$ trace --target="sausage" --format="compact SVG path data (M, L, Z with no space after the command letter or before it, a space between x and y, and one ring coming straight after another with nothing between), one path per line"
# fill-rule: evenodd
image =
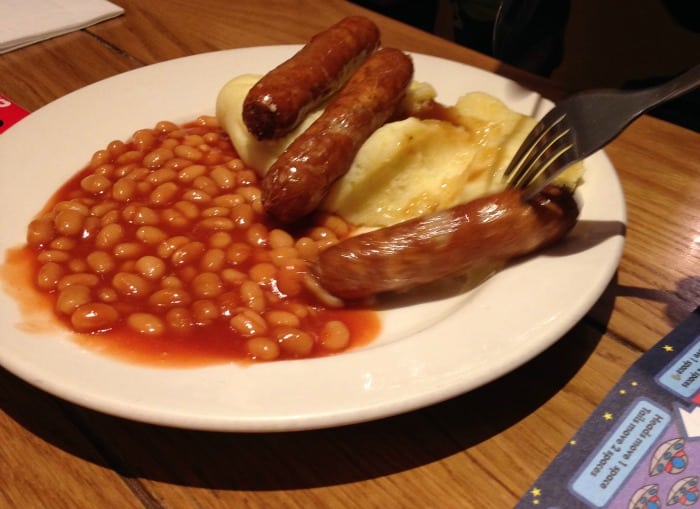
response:
M522 201L520 191L510 189L439 212L349 238L321 252L311 271L322 288L334 296L347 300L362 299L379 293L404 290L460 273L486 262L504 261L534 252L560 240L576 223L579 209L571 191L551 185L527 202Z
M371 134L391 117L403 98L413 76L413 63L409 56L397 49L382 48L371 55L353 75L348 82L327 106L321 116L293 141L268 170L262 181L262 197L265 210L272 217L284 223L289 223L301 218L315 209L324 198L333 182L348 171L360 147Z
M364 60L379 46L380 36L378 27L369 19L359 16L352 16L344 19L324 31L317 34L300 50L292 57L265 75L254 85L245 98L242 112L243 120L250 133L259 140L276 139L293 130L309 111L336 92Z

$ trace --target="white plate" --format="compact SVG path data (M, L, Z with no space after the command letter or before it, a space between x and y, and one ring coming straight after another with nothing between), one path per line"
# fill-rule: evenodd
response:
M85 350L61 334L27 333L17 327L22 319L15 301L3 293L0 297L0 364L33 385L69 401L107 413L146 422L195 429L238 431L273 431L311 429L359 422L401 413L465 393L516 368L556 341L586 313L603 291L617 268L623 245L624 197L613 167L601 151L587 161L586 181L578 193L583 205L579 223L565 245L512 266L467 294L382 311L383 333L368 347L328 358L278 362L243 367L234 363L200 368L162 369L126 363ZM124 139L137 129L152 126L159 120L186 121L213 111L216 96L222 85L237 73L263 73L293 53L297 46L274 46L223 51L173 60L118 75L67 95L33 113L0 136L0 215L4 222L0 236L0 251L23 244L27 224L63 182L87 163L93 152L114 139ZM537 115L547 106L538 96L505 79L465 65L425 55L414 55L416 79L431 82L439 92L439 100L450 103L467 91L487 91L520 112Z

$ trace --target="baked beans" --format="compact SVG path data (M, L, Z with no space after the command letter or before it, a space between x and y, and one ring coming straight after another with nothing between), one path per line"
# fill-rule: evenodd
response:
M259 361L316 356L343 351L353 343L353 324L343 319L342 310L327 310L304 285L309 265L322 249L350 235L353 227L338 216L324 215L311 220L307 227L288 231L269 222L264 216L258 175L240 160L214 117L203 117L181 126L165 121L135 132L128 142L114 141L93 154L88 167L66 184L42 213L27 226L27 244L37 261L36 288L53 297L54 312L77 332L94 334L127 333L141 337L190 338L219 334L234 344L244 357Z

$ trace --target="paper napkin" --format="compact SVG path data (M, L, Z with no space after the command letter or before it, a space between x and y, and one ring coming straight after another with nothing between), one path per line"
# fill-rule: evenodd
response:
M0 54L8 52L30 44L84 28L119 15L125 12L122 8L106 0L0 0Z

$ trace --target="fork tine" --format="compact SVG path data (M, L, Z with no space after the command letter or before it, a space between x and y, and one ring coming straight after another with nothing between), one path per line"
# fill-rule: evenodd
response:
M552 131L563 121L566 115L563 112L550 121L553 112L549 113L533 129L528 135L520 148L516 153L504 174L506 178L506 184L510 187L521 188L531 180L529 178L525 181L534 164L543 156L553 143L563 136L568 131L566 131L553 141L550 142L548 137ZM544 147L540 148L544 142Z
M571 132L570 127L556 134L544 144L537 155L530 159L527 166L523 166L519 173L518 180L512 184L519 188L525 187L537 179L544 173L562 156L574 146L570 143L560 148L553 154L550 153L553 149L560 141ZM555 126L553 126L544 134L548 134ZM542 140L545 139L543 134Z
M529 180L520 187L523 191L523 199L527 200L533 197L538 192L566 167L570 164L571 160L562 161L567 154L571 152L574 147L573 144L569 144L560 149L543 164L539 168L536 172L531 172Z
M509 165L504 175L507 187L523 190L523 198L527 200L531 198L565 168L576 159L576 151L573 141L575 137L571 127L566 119L567 113L556 108L548 113L533 129Z

